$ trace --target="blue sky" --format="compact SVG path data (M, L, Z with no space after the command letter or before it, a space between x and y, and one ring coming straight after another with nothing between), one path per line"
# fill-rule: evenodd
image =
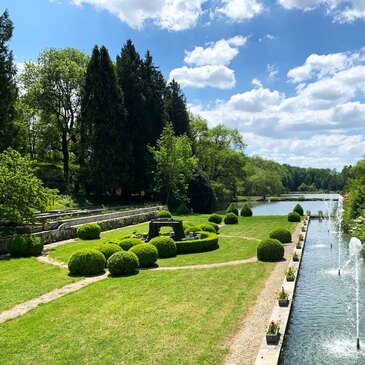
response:
M95 44L105 45L114 59L127 39L131 38L142 56L148 48L166 79L174 78L182 85L191 111L207 119L211 126L222 123L241 132L248 146L246 152L294 165L342 169L343 165L353 164L364 155L365 147L365 47L365 0L125 0L0 0L0 11L8 9L15 26L11 47L18 65L35 58L46 48L74 47L89 53Z

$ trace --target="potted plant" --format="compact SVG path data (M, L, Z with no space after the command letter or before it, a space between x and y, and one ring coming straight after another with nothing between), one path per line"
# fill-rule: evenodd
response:
M301 231L304 232L306 231L306 228L303 224Z
M296 242L296 247L297 249L301 249L302 248L302 244L300 240L298 240L297 244Z
M286 277L286 281L294 281L295 279L295 272L289 265L288 269L285 270L284 273Z
M297 252L295 250L292 257L292 258L294 262L298 262L299 260L299 256Z
M269 325L266 334L266 340L267 344L278 344L280 336L279 330L280 328L280 323L281 322L272 320Z
M300 232L299 237L299 241L303 241L304 239L303 233L302 235Z
M283 286L280 292L279 292L277 296L278 300L278 303L280 307L287 307L289 304L289 295L287 291L286 292Z

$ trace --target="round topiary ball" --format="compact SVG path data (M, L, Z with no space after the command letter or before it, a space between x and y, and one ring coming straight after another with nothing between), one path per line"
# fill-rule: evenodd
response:
M297 212L300 216L303 216L304 214L304 212L302 207L299 203L294 207L293 212Z
M111 256L116 252L118 252L122 250L122 249L118 244L114 243L105 243L95 248L103 254L106 260L108 260L110 256Z
M208 218L208 221L211 222L218 224L221 224L223 220L223 217L220 215L216 213L211 214Z
M89 223L81 225L77 229L77 237L81 239L86 240L96 239L100 238L101 228L99 224L95 223Z
M134 246L128 251L132 252L138 257L139 261L139 266L142 267L149 267L154 266L158 258L158 252L157 248L153 245L149 243L145 243L140 245Z
M107 263L107 267L111 275L111 276L115 276L130 275L135 273L139 265L139 260L135 253L128 251L120 251L115 253L108 259Z
M156 215L157 218L172 218L172 216L170 212L165 210L159 210Z
M238 209L236 205L237 204L231 203L226 210L226 214L230 213L234 213L237 217L239 213L238 210Z
M287 217L289 222L300 222L301 220L301 216L296 212L290 212Z
M209 223L203 223L198 225L198 228L202 231L208 232L215 233L216 231L213 225Z
M90 276L99 274L104 272L104 268L106 263L106 260L104 256L100 251L93 249L85 249L79 250L74 252L71 256L68 263L68 268L71 274L75 275Z
M195 225L193 224L195 223L188 221L184 221L182 222L184 231L188 228Z
M220 228L219 225L213 222L209 222L209 225L213 226L215 230L216 233L218 233Z
M18 234L12 237L8 243L7 248L9 254L14 257L23 257L36 256L40 255L43 249L44 245L42 241L39 237L28 234Z
M149 243L153 245L157 248L158 252L158 256L161 258L165 258L174 257L176 256L176 250L177 250L175 241L172 239L173 238L160 236L161 237L156 237L149 241Z
M224 223L227 224L237 224L238 222L238 218L236 214L232 213L228 213L224 218Z
M265 261L277 261L281 260L284 256L284 247L282 243L276 239L268 238L269 239L265 239L260 242L257 248L257 256L258 260Z
M291 242L292 239L290 231L286 229L282 228L278 228L273 230L272 230L269 235L270 238L276 239L280 241L282 243L287 243Z
M245 205L241 208L240 215L246 217L250 217L254 214L253 213L251 209L248 204L243 204Z
M186 236L190 233L194 233L202 230L201 229L199 226L192 225L194 226L191 226L187 227L184 231L185 236Z
M144 243L143 241L137 238L126 238L122 240L117 244L125 251L127 251L132 247Z

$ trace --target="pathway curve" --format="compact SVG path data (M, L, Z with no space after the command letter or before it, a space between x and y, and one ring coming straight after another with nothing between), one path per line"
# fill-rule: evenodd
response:
M276 294L282 285L283 277L283 272L287 267L294 249L294 244L298 239L302 224L298 224L293 234L293 242L285 246L285 259L277 264L265 284L265 286L258 298L254 307L246 314L241 323L241 327L229 344L230 348L230 352L223 365L250 365L254 364L258 352L262 341L263 334L266 330L267 324L270 319L273 307L276 301Z

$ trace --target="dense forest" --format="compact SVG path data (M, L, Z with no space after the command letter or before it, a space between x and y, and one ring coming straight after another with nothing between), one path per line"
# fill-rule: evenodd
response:
M14 27L7 11L0 16L0 153L9 149L17 151L31 160L37 174L46 187L57 189L60 193L87 197L95 202L101 203L160 200L174 209L184 202L197 212L211 212L218 201L229 201L240 195L269 196L291 191L341 190L345 185L350 171L354 174L357 168L345 167L340 173L335 170L296 167L244 154L246 146L242 134L219 124L212 128L200 116L189 113L184 95L178 83L173 80L166 81L149 51L141 57L130 39L125 42L115 60L111 58L106 47L95 46L90 55L73 48L59 49L47 49L40 54L37 60L26 62L22 72L17 72L9 45Z

